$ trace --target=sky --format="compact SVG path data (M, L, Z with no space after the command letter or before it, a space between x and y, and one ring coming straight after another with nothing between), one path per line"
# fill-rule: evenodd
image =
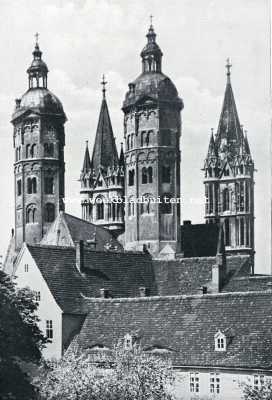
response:
M81 217L78 180L82 165L86 139L93 144L101 101L101 77L104 72L107 80L107 100L118 147L123 139L123 116L121 108L128 83L137 77L141 70L140 52L145 44L150 15L154 16L153 20L158 42L163 52L162 70L175 84L184 102L181 148L182 152L181 171L182 220L192 219L192 223L204 223L204 191L202 167L207 151L211 128L217 128L226 82L225 60L230 56L232 63L232 83L240 120L248 132L248 137L256 168L255 181L255 208L256 272L270 272L271 221L270 208L270 56L269 0L167 0L58 0L0 0L0 172L0 219L1 223L0 242L0 254L5 254L14 220L14 199L12 129L10 121L14 106L14 99L21 96L27 89L27 79L26 70L31 63L34 44L34 34L39 31L39 41L44 60L49 68L48 87L62 102L67 116L65 156L66 168L66 211Z

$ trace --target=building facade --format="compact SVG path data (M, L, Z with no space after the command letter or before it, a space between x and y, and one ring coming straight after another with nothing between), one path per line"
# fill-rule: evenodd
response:
M204 167L205 179L204 179L206 203L205 214L206 223L222 223L224 227L226 250L227 254L248 254L254 257L254 162L252 158L246 132L240 123L231 84L230 71L231 66L228 60L227 66L227 82L223 104L217 132L215 137L212 130L207 156Z
M31 66L27 69L28 77L28 89L21 99L16 99L16 107L11 119L14 127L13 140L15 156L14 171L15 199L15 251L19 250L23 242L34 243L39 243L58 213L64 206L63 202L64 192L64 152L65 138L64 125L66 118L62 105L58 98L48 90L47 83L48 68L43 60L38 42L36 42Z

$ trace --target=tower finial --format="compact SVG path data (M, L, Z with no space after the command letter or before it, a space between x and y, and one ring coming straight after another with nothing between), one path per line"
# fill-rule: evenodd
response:
M153 19L154 17L151 13L150 18L150 24L152 27L153 23Z
M35 45L38 46L39 46L39 41L38 43L39 38L39 34L37 31L34 36L35 36L35 41L36 41Z
M106 87L107 81L105 81L105 76L103 73L101 84L103 86L102 90L103 96L104 99L105 97Z
M227 58L226 63L227 75L227 79L229 83L230 81L231 69L232 65L230 61L230 58Z
M86 147L88 147L88 140L86 140Z

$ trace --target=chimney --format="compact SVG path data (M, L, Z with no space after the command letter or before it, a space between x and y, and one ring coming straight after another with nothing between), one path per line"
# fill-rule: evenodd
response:
M100 290L100 297L103 298L109 298L109 293L108 289L102 288Z
M140 297L147 297L148 295L148 290L147 288L142 286L143 287L139 287L139 291Z
M76 265L79 271L82 272L84 268L84 244L83 240L78 240L80 241L76 242Z

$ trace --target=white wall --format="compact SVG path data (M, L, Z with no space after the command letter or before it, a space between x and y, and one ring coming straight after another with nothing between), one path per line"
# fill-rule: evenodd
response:
M39 326L42 331L46 334L46 320L53 320L53 336L52 343L49 343L43 351L44 358L60 358L62 353L62 312L60 308L57 304L44 279L28 249L24 246L23 252L16 269L16 281L19 287L28 287L31 289L41 293L41 298L38 309L38 315L40 319ZM25 272L25 264L28 264L28 272Z
M191 369L190 371L176 371L176 375L175 394L178 400L191 400L195 399L202 400L206 399L229 400L239 400L243 399L243 384L253 384L254 380L254 375L265 375L260 372L256 373L236 372L228 372L217 370L209 370L205 371ZM220 381L220 394L214 394L210 393L210 373L215 372L219 373ZM190 392L190 372L199 372L199 393L194 393Z

